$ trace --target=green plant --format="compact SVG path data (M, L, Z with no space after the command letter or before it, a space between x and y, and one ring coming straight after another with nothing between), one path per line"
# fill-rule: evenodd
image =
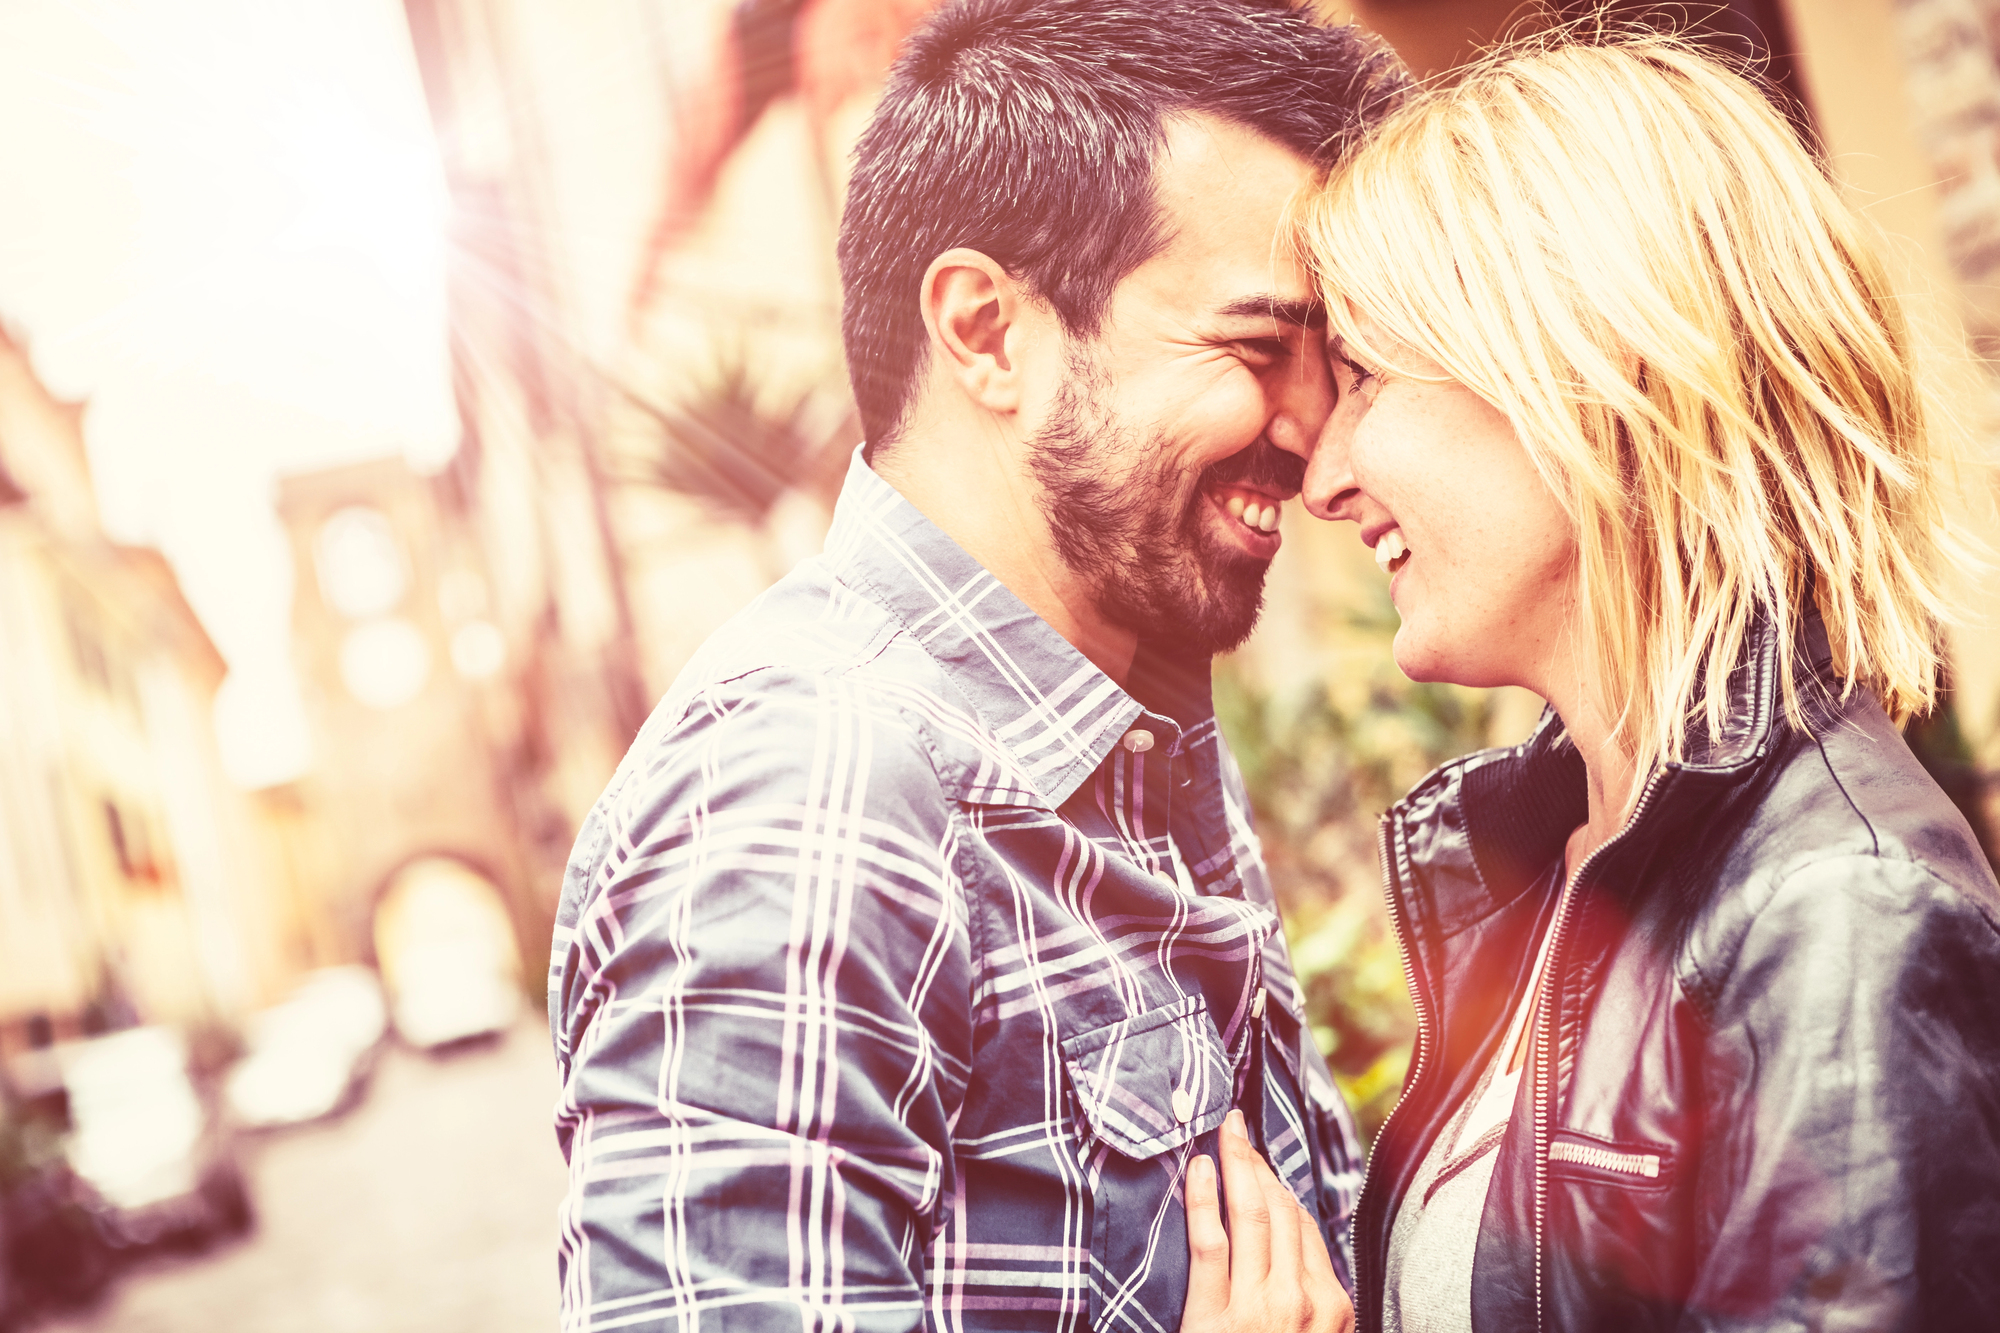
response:
M696 502L708 516L756 525L764 522L783 493L796 487L824 493L838 484L838 467L852 441L846 420L824 428L826 387L818 383L778 391L761 382L745 349L719 340L710 361L674 399L665 402L627 386L621 392L657 429L657 446L634 458L619 478L628 483L660 487Z

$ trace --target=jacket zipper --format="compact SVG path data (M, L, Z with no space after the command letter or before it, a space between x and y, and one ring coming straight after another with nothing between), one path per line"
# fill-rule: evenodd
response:
M1552 1143L1548 1154L1549 1160L1580 1164L1611 1171L1653 1179L1659 1176L1662 1160L1658 1154L1624 1152L1587 1145L1568 1143Z
M1540 1003L1540 995L1560 983L1563 938L1574 912L1574 905L1587 873L1644 818L1666 775L1665 769L1654 771L1620 832L1594 850L1569 878L1554 922L1546 969L1537 995L1528 997L1536 1015L1530 1061L1534 1079L1533 1097L1534 1194L1535 1330L1540 1333L1546 1328L1544 1273L1549 1167L1552 1155L1550 1118L1554 1099L1553 1006Z
M1421 983L1413 965L1399 893L1390 892L1385 895L1392 926L1406 977L1411 980L1412 998L1418 1024L1414 1053L1409 1073L1403 1082L1396 1102L1378 1130L1375 1141L1377 1148L1384 1141L1394 1120L1425 1071L1431 1044L1431 1018L1428 1008L1428 987ZM1378 852L1386 884L1400 882L1392 870L1390 836L1392 816L1385 814L1378 825ZM1356 1272L1355 1276L1356 1294L1365 1298L1363 1272L1366 1250L1357 1249L1355 1253ZM1361 1185L1357 1193L1354 1214L1358 1220L1367 1195L1368 1173L1364 1171Z

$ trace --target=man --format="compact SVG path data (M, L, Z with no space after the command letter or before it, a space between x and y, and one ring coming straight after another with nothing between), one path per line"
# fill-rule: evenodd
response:
M1285 500L1332 405L1320 316L1281 229L1289 199L1370 117L1388 78L1369 48L1276 0L973 0L948 6L913 38L859 147L841 239L847 352L869 445L851 467L826 548L711 638L662 703L580 835L565 884L551 973L551 1015L563 1085L557 1132L572 1169L560 1244L565 1328L1175 1329L1188 1287L1181 1182L1233 1107L1343 1263L1360 1155L1348 1118L1307 1032L1237 772L1217 735L1208 661L1251 631Z

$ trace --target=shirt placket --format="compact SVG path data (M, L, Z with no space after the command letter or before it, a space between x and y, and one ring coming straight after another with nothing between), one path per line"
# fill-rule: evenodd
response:
M1193 893L1243 898L1244 887L1230 852L1230 835L1212 726L1196 732L1178 732L1166 755L1170 766L1169 785L1174 801L1170 836L1193 882ZM1226 1051L1234 1072L1233 1102L1246 1110L1245 1121L1260 1151L1264 1149L1264 1007L1262 950L1257 950L1248 963L1249 1014Z
M1175 837L1177 767L1175 756L1181 744L1180 730L1175 723L1154 713L1142 713L1120 738L1112 773L1124 836L1151 873L1177 882Z

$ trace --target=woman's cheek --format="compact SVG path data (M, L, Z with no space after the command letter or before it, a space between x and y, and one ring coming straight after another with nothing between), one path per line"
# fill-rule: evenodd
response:
M1383 428L1394 424L1363 408L1351 434L1350 464L1355 482L1369 495L1387 507L1399 518L1403 517L1396 504L1399 452L1391 445L1388 432Z

